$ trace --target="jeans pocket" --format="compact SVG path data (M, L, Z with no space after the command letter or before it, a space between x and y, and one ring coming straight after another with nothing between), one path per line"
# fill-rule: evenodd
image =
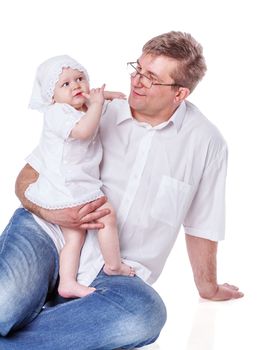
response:
M181 225L185 212L190 195L191 191L191 185L188 184L167 176L163 176L161 181L155 198L152 204L151 215L155 220L160 221L173 227L177 227Z

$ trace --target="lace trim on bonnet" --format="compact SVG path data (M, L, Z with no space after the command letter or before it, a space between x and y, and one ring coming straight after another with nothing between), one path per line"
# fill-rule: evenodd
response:
M29 108L36 109L40 111L44 111L46 107L52 104L52 99L55 86L58 80L63 68L69 68L76 69L84 73L85 77L89 82L89 76L85 68L79 63L71 57L67 55L59 55L51 58L45 61L39 66L37 70L32 92L31 98L29 104Z

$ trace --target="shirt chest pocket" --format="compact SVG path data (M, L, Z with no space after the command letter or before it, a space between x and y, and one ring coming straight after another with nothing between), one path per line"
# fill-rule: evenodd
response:
M174 227L179 227L182 223L189 202L191 191L192 186L188 184L167 176L163 176L161 181L155 198L152 204L151 213L152 218Z

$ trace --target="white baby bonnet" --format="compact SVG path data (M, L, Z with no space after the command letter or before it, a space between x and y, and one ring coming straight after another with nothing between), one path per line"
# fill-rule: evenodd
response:
M69 68L76 69L84 73L87 80L89 80L89 76L85 68L75 60L71 57L67 55L59 55L51 58L45 61L39 66L37 70L32 92L31 98L29 104L29 108L36 109L40 111L44 111L44 109L52 103L52 99L55 86L58 80L63 68Z

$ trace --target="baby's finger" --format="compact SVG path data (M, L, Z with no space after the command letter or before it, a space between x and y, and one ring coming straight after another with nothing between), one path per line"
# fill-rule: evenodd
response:
M84 92L82 92L82 96L83 96L87 99L91 98L90 97L90 94L88 94Z

